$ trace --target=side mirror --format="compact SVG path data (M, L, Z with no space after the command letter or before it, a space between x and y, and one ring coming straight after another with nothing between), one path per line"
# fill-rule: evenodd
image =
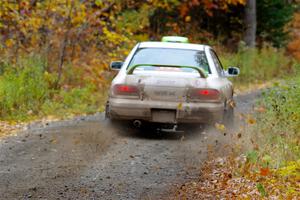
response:
M110 68L113 70L119 71L121 68L123 64L123 62L121 61L113 61L112 63L111 61Z
M225 76L230 77L234 77L239 75L240 73L240 69L236 67L228 67L227 71L225 71Z

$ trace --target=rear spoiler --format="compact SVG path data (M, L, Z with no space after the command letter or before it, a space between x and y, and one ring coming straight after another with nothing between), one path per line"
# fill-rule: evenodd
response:
M141 66L151 66L162 67L166 67L183 68L188 68L196 70L200 75L201 78L207 78L207 76L204 70L198 67L192 66L185 66L169 65L153 64L136 64L138 65L130 66L127 70L127 74L129 75L133 74L133 71L137 68Z

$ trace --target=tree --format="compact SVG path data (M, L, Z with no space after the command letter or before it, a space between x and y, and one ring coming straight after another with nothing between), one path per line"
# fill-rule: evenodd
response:
M244 36L244 40L247 46L250 47L255 47L256 37L257 22L256 15L256 0L247 0L247 2L245 8L245 27L246 27Z
M286 24L292 20L294 11L294 6L298 3L285 0L261 0L257 2L257 11L258 9L257 16L257 36L263 41L270 42L273 46L277 47L281 47L285 45L288 38L288 31L286 28Z

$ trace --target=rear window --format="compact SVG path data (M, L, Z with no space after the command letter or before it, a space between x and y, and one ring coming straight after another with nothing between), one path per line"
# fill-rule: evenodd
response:
M158 70L167 71L176 71L193 72L197 71L189 68L183 68L155 67L161 65L190 66L202 68L206 73L210 73L208 62L204 51L190 50L181 49L159 48L142 48L137 51L131 61L128 67L132 66L144 64L148 66L141 66L137 68L148 71ZM156 66L150 66L154 64Z

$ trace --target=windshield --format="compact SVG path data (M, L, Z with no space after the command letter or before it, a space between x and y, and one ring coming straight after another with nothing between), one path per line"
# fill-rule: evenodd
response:
M181 49L159 48L142 48L137 51L131 61L129 65L129 67L137 65L145 64L150 65L148 64L159 65L190 66L202 68L206 73L210 73L210 71L207 59L204 51L192 50ZM155 68L147 66L145 66L143 70L154 70ZM190 70L191 72L195 72L197 70L193 70L181 68L185 71Z

